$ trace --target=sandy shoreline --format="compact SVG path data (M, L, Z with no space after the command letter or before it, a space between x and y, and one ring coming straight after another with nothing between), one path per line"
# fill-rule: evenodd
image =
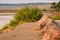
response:
M6 12L8 13L2 13L4 12L0 13L0 16L5 16L14 15L16 13L13 13L15 12L11 13Z

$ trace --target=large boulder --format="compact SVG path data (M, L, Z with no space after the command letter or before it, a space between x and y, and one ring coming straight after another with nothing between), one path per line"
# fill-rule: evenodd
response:
M40 26L40 38L43 40L60 40L60 28L58 24L48 16L46 15L44 15L37 23L38 26Z
M48 15L45 15L36 23L38 27L39 25L41 30L44 26L45 26L48 21L47 20L51 17L49 16L48 18Z

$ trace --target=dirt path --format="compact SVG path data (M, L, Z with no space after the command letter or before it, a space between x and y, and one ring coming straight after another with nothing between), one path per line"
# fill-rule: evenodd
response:
M40 40L39 31L37 31L38 29L37 25L35 24L37 23L25 23L19 26L13 30L6 30L8 31L5 30L4 32L0 33L0 40Z

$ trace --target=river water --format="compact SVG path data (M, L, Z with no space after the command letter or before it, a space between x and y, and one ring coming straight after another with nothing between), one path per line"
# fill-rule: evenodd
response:
M0 17L0 29L5 25L9 23L11 19L12 20L13 19L13 15L3 15L1 16Z

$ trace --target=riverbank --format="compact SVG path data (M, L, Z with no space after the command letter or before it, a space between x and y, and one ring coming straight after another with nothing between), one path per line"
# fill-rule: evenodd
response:
M14 15L16 13L12 12L13 13L9 12L9 14L7 11L6 13L2 12L1 14L0 12L0 16L5 16Z

